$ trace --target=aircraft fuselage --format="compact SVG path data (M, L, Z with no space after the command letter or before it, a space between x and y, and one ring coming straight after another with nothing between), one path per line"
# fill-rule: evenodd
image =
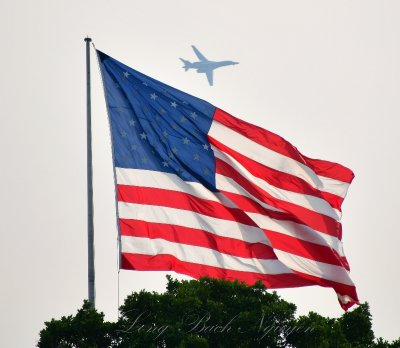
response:
M180 60L184 63L183 67L186 71L190 69L195 69L198 73L202 73L206 74L208 81L211 87L213 84L213 73L214 69L225 66L234 65L238 64L238 62L230 61L211 61L206 58L196 47L192 45L193 50L199 59L199 61L195 62L191 62L187 60L180 58Z

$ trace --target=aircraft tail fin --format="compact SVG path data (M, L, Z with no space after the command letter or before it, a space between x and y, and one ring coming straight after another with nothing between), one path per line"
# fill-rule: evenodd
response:
M180 58L179 58L184 64L183 69L184 67L185 71L189 71L187 70L191 68L191 64L192 64L190 61Z

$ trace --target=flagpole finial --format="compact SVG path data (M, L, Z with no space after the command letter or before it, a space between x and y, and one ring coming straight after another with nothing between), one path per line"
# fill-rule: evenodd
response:
M84 40L86 42L90 42L93 40L91 38L87 36Z

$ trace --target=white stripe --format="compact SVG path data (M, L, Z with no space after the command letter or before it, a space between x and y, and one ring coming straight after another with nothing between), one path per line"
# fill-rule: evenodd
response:
M160 239L154 239L126 236L121 236L122 253L128 253L150 255L158 255L163 254L172 255L182 261L194 263L221 268L226 269L248 272L254 272L264 274L282 274L293 273L287 268L279 260L265 260L245 258L220 253L214 250L202 247L189 245L185 245Z
M271 244L264 232L260 228L247 225L233 221L211 217L191 211L161 206L157 206L122 202L118 202L119 217L123 219L132 219L150 222L181 226L203 230L219 236L235 239L251 243L262 243L270 246Z
M240 163L228 154L222 152L213 146L212 148L216 157L232 166L239 173L251 183L256 185L268 193L276 199L296 204L305 208L330 217L338 221L340 220L341 213L336 209L332 208L328 202L323 199L309 195L286 190L273 186L266 181L253 175ZM219 190L220 187L217 175L216 181L216 185Z
M229 200L220 193L211 191L201 184L196 182L188 182L181 179L175 174L149 170L139 169L133 169L116 167L116 175L117 183L123 185L138 186L169 190L186 193L202 199L210 200L221 203L227 207L236 208L236 205Z
M278 250L275 252L280 260L269 260L253 258L244 258L221 253L215 250L203 247L177 243L160 239L152 239L139 237L125 236L121 236L121 253L128 253L146 255L172 255L182 261L238 271L251 272L262 274L273 274L292 273L291 269L320 278L329 280L352 286L354 285L345 269L325 263L315 261L294 255Z
M246 212L246 213L260 228L279 233L312 243L328 247L335 250L339 255L345 257L342 242L336 237L314 230L305 225L286 220L282 220L274 219L258 213Z
M221 203L227 207L237 208L238 207L221 193L213 193L199 183L190 182L186 183L174 174L138 169L129 169L116 167L117 183L125 185L134 185L164 189L187 193L202 199L210 200ZM340 256L344 256L342 243L338 238L312 229L305 225L285 220L274 219L259 213L245 212L260 227L266 229L298 238L303 240L321 245L327 245L338 252ZM219 186L225 191L241 195L251 199L259 204L266 209L274 211L282 211L266 204L250 194L230 178L217 174Z
M286 265L293 270L308 274L316 277L333 281L348 285L354 286L354 284L351 280L347 271L347 270L342 267L316 261L306 258L295 255L279 250L274 249L275 252L279 259Z
M231 178L224 176L220 174L216 174L216 182L218 186L217 188L220 190L240 195L251 199L259 204L264 208L270 210L278 212L284 212L284 211L267 204L264 202L258 199L251 194L242 187Z
M261 229L232 221L215 218L185 210L167 207L118 202L119 218L134 219L150 222L162 223L200 229L224 237L232 238L252 243L260 242L267 245L271 245L267 237ZM125 185L140 184L147 187L155 187L183 192L188 188L195 197L217 201L221 199L200 184L181 181L176 175L145 170L116 168L117 174L117 182ZM319 244L324 245L322 238L341 255L344 255L341 246L341 242L335 238L325 234L316 232L303 225L288 221L271 219L260 214L247 212L246 214L262 228L268 229ZM283 264L289 268L300 272L346 284L353 285L345 269L341 267L318 262L282 251L274 249L277 256ZM207 248L179 244L163 241L161 243L179 246L180 254L192 257L191 261L174 255L183 261L194 262L217 267L221 267L221 258L235 258L235 270L245 270L236 266L237 262L243 266L240 260L246 260L246 264L253 262L251 270L246 270L252 272L263 273L262 268L258 268L263 260L250 259L228 256ZM137 247L136 251L124 251L144 254L148 254L142 244L136 244L132 247ZM150 241L146 238L130 237L122 236L123 240L128 238L142 241L149 248ZM241 189L240 194L247 196L255 200L247 191ZM229 182L230 178L226 178L220 181ZM196 251L201 255L192 255ZM258 203L265 205L260 200ZM208 260L211 264L202 259ZM134 178L130 177L134 173Z
M344 304L347 304L349 302L354 301L354 299L347 295L342 295L338 293L337 292L337 296L340 302Z
M317 175L311 168L287 156L283 155L255 142L218 122L214 120L208 134L228 147L256 161L269 167L285 173L293 175L304 180L310 185L316 189L334 194L343 198L346 196L349 184L341 181Z

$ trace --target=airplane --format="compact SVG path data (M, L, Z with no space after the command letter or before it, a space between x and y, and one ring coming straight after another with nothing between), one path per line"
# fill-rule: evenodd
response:
M192 48L199 60L198 62L191 62L185 59L179 58L184 64L183 68L187 71L190 69L196 69L198 73L205 73L207 77L209 85L213 87L213 71L217 68L230 65L235 65L240 63L232 61L211 61L206 58L193 44Z

